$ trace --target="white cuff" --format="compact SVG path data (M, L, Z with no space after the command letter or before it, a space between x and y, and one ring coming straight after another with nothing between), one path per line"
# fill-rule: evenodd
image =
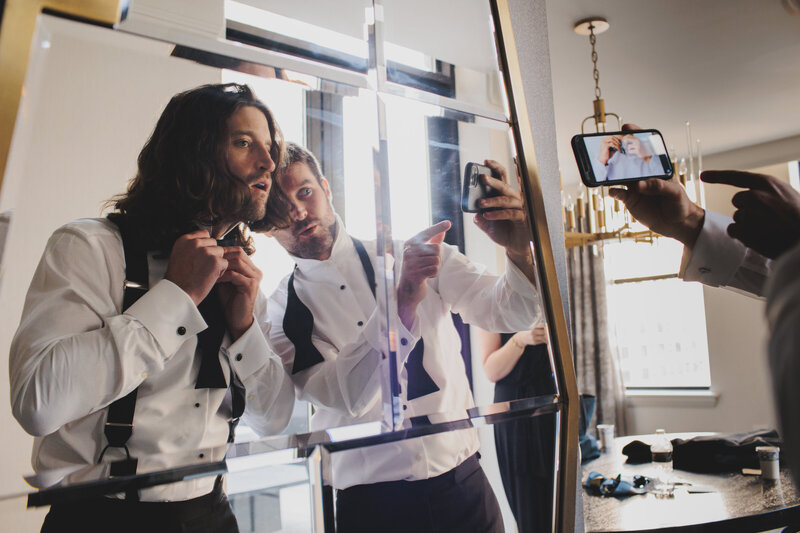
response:
M232 368L242 382L267 364L269 359L273 356L282 365L281 361L272 351L263 333L256 320L254 320L250 328L238 339L227 348L229 360Z
M704 284L715 287L728 285L734 274L741 266L745 257L747 248L740 242L727 235L727 226L733 222L731 218L706 210L702 229L692 249L685 247L681 265L680 277L686 281L698 281Z
M146 329L152 334L163 350L165 359L169 359L180 347L183 343L190 339L194 339L198 333L206 329L207 325L199 311L192 300L183 290L173 283L165 279L160 281L123 313L133 317L143 324Z

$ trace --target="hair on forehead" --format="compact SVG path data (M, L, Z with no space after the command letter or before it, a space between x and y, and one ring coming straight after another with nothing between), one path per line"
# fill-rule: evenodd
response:
M324 178L319 161L309 150L293 142L287 142L285 145L285 151L281 167L278 172L279 175L295 163L303 163L307 165L321 186Z

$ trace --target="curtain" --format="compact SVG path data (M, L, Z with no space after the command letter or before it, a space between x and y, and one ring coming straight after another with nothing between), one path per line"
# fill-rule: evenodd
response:
M624 391L618 367L609 342L606 297L606 285L603 265L602 248L597 245L576 246L567 250L567 267L570 291L570 307L573 348L579 393L594 395L597 399L595 417L590 421L589 431L594 434L597 423L614 424L616 435L627 435ZM579 225L588 220L588 205L587 210L579 220ZM588 231L589 227L581 227L578 231Z

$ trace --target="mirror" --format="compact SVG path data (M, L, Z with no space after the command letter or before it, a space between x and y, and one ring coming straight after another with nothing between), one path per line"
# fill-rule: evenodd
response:
M461 212L461 201L466 163L493 160L502 183L494 186L516 201L516 215L523 213L515 163L516 151L505 113L488 6L476 0L463 15L477 14L478 26L452 36L482 51L459 56L407 40L404 15L387 6L377 24L387 36L366 46L352 31L316 20L303 20L333 29L339 37L315 48L286 31L246 38L247 24L231 17L228 28L236 28L241 41L266 47L258 62L239 58L232 47L213 51L166 43L50 16L41 16L2 197L15 210L2 284L2 299L15 314L4 324L0 340L8 349L33 272L50 233L72 219L105 213L105 201L121 191L135 171L136 158L167 101L175 93L206 83L234 82L247 84L273 111L286 139L313 152L327 181L312 180L309 185L330 194L332 208L339 217L324 290L311 291L319 257L295 249L293 258L282 249L291 246L294 228L256 236L255 264L263 271L262 289L268 295L278 291L269 305L273 326L271 341L293 379L299 397L287 433L325 430L359 436L359 423L387 432L464 420L476 414L475 406L522 401L526 398L557 395L546 319L538 298L538 270L531 253L528 221L493 226L486 217ZM446 431L369 448L333 453L332 486L340 490L369 483L433 479L468 462L481 450L482 464L509 528L529 501L541 502L538 519L544 526L520 526L520 530L551 531L557 415L552 413L499 422L492 428ZM440 276L425 282L425 295L408 325L402 321L404 269L409 239L422 246L436 241L445 230ZM289 307L287 277L295 266L294 291L314 317L313 343L328 365L321 374L313 365L295 370L294 341L280 331ZM386 54L386 79L362 66L383 47ZM283 173L281 185L291 202L298 191L289 168ZM511 478L521 471L530 472L538 493ZM499 350L514 352L496 370L488 363ZM484 63L461 63L463 57L483 54ZM425 234L426 228L446 220L443 231ZM347 13L364 12L362 3L353 3ZM256 438L242 425L239 438ZM494 242L479 226L493 227ZM350 236L364 244L366 260ZM283 56L291 43L296 55ZM274 9L289 19L299 15ZM367 292L373 277L375 294Z

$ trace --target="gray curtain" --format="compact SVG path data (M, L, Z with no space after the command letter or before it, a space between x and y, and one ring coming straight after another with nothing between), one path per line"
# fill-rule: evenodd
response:
M591 394L597 398L595 414L589 425L590 433L596 434L595 430L597 423L614 424L617 436L627 434L623 387L617 365L609 343L605 277L604 273L602 251L596 244L567 249L567 267L570 291L570 308L574 359L580 394ZM581 219L584 224L589 214L588 210ZM572 228L588 232L588 227Z

